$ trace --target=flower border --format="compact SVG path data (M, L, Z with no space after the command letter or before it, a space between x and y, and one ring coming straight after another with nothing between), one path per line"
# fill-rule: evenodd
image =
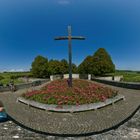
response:
M118 95L112 98L108 99L107 99L103 102L93 103L89 104L77 105L63 105L59 106L54 104L49 104L51 105L47 104L40 103L30 100L28 100L23 97L19 97L17 98L17 102L23 103L29 106L43 110L57 112L72 112L70 113L76 112L80 112L85 111L94 110L107 106L112 104L112 105L116 102L120 101L121 100L125 100L125 97L123 95L119 94Z

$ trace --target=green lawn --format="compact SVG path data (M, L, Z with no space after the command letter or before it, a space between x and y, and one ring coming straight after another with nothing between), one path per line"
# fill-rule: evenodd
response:
M123 75L124 78L123 81L130 82L140 82L140 72L136 72L132 71L128 72L130 71L117 71L116 70L115 75Z
M24 83L24 81L20 80L19 77L23 77L27 75L28 76L31 74L28 72L7 72L5 73L0 73L0 83L2 83L4 85L8 84L11 80L14 80L14 83L17 84Z

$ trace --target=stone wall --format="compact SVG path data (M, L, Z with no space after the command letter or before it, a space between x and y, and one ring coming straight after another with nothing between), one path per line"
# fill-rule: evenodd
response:
M135 89L140 90L140 83L126 82L122 82L118 81L108 80L96 78L92 78L93 81L95 81L106 84L115 86L120 87L132 89Z
M79 77L81 79L88 79L88 74L80 74Z
M108 76L106 77L98 77L98 79L105 80L112 80L114 78L112 76Z
M122 74L121 76L110 76L102 77L98 77L98 79L104 80L108 80L111 81L109 80L117 81L121 81L123 78Z
M72 74L72 78L75 79L86 79L91 80L91 76L92 78L91 74ZM59 79L64 79L62 78L67 79L69 78L69 74L65 74L63 75L51 75L50 78L51 81Z
M38 86L51 80L47 79L43 79L41 80L37 80L32 82L21 84L15 85L16 89L18 90L19 89L30 88L31 87ZM0 92L10 91L10 87L9 86L7 87L0 87Z
M75 79L79 79L79 74L72 74L72 78ZM63 75L64 79L68 79L69 78L69 74L65 74Z
M123 76L114 76L114 81L122 81L123 80Z
M51 82L52 81L60 79L63 79L63 75L51 75L50 78Z

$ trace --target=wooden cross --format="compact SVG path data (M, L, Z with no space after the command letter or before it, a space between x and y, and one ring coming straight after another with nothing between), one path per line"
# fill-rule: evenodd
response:
M71 32L71 26L68 26L68 36L66 36L56 37L55 40L68 40L68 44L69 52L68 50L69 58L69 87L72 87L72 42L73 38L75 40L85 40L85 37L79 36L72 36L71 34L72 30Z

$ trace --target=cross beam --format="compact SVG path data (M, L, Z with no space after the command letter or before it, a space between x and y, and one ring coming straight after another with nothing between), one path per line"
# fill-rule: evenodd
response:
M56 37L55 40L68 40L69 38L68 36L64 36L60 37ZM85 40L85 38L81 36L75 36L71 37L71 39L73 39L78 40L76 39L81 40Z
M85 40L85 37L79 36L72 36L71 34L72 30L71 32L71 26L68 26L68 36L66 36L56 37L55 40L68 40L69 55L69 87L72 87L72 40Z

